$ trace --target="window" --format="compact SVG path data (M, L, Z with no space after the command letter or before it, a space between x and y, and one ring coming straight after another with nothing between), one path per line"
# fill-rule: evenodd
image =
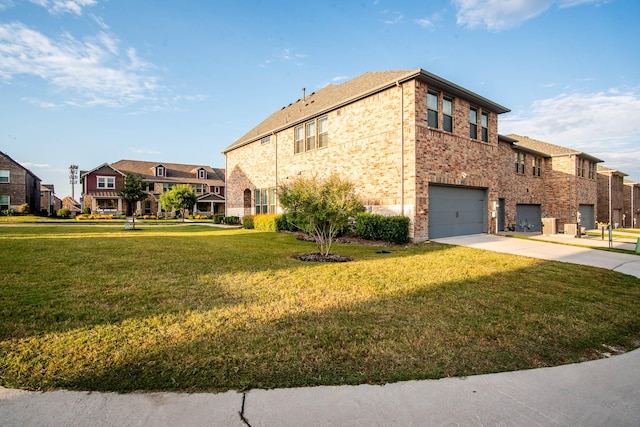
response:
M301 125L295 128L295 153L300 153L304 151L304 127L305 126Z
M163 183L163 192L165 192L171 189L175 184L171 183Z
M98 199L97 201L97 205L98 209L103 210L116 210L117 202L116 200L112 199Z
M7 210L9 209L10 203L10 196L6 195L1 195L0 198L0 211Z
M470 138L475 139L477 139L477 121L478 113L476 108L470 108L469 116L470 130Z
M589 167L588 175L589 179L595 179L596 175L596 163L594 162L589 162Z
M163 166L157 166L156 171L156 176L164 177L163 176L165 175L164 168Z
M324 148L328 147L329 138L328 133L328 119L326 116L295 127L294 132L294 137L295 141L294 152L297 153L314 150L317 148Z
M213 186L213 193L216 194L220 194L220 188L219 186L215 186L214 188Z
M264 144L266 144L270 142L270 136L266 136L261 139L261 143Z
M323 117L318 120L318 148L324 148L328 147L329 138L328 137L328 117Z
M154 191L154 187L155 187L153 182L144 182L143 181L142 186L143 191L152 192Z
M276 188L271 188L269 189L258 189L254 190L255 204L255 213L260 214L275 213L276 209Z
M0 170L0 183L10 183L10 171L8 170Z
M585 159L581 158L579 158L578 161L578 167L577 176L582 177L586 176L585 175L585 163L586 163Z
M532 161L533 171L532 169L533 175L534 176L541 176L542 161L542 157L535 156Z
M199 169L198 172L198 178L201 179L205 179L206 177L206 173L205 169Z
M450 132L453 132L453 99L444 97L443 100L443 130Z
M111 177L99 176L97 178L97 187L100 189L115 189L115 177Z
M516 173L521 174L525 174L525 154L521 152L515 152L514 155L514 159L515 163Z
M482 111L481 116L481 137L483 142L488 142L488 113Z
M316 147L316 125L315 121L311 122L306 123L306 142L305 147L306 151L314 150Z
M207 192L207 190L208 186L205 184L195 184L195 190L196 194L203 194Z
M428 126L434 128L438 128L438 94L433 92L428 92L427 97L427 114Z

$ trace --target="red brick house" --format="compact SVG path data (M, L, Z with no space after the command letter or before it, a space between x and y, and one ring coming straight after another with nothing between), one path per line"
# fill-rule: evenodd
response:
M624 201L623 222L623 226L636 228L640 227L640 184L629 180L624 180Z
M622 227L625 219L626 221L625 206L625 191L624 178L628 175L623 172L603 166L599 166L597 171L598 191L598 213L597 220L600 222L610 224L615 228Z
M498 186L500 161L497 129L498 115L510 111L503 106L422 69L397 71L369 72L339 85L330 85L302 97L274 113L224 150L227 175L227 215L243 216L247 214L279 211L276 187L295 177L315 174L322 177L335 172L353 181L368 210L374 213L402 215L411 218L410 235L414 242L446 236L487 232L492 229L494 204L498 202Z
M16 210L23 204L27 204L29 208L29 212L35 214L40 213L41 207L40 191L41 187L41 180L33 173L14 160L7 154L0 152L0 212L7 211L11 209Z
M194 214L224 214L225 175L224 170L201 165L194 165L127 160L121 160L111 164L106 163L90 171L81 172L81 177L83 188L83 206L90 208L92 212L101 213L130 214L134 211L140 214L151 214L155 215L162 212L159 196L175 185L185 184L193 187L198 199ZM124 180L127 173L135 174L141 177L145 191L149 194L148 198L134 206L127 206L127 202L118 195L124 185Z
M571 233L575 233L577 223L588 229L594 228L599 201L598 197L597 164L603 160L583 152L518 135L513 134L500 137L500 156L502 160L499 195L500 199L499 218L504 218L505 227L521 231L541 231L542 218L552 218L556 220L557 232L570 232L564 225L570 225Z

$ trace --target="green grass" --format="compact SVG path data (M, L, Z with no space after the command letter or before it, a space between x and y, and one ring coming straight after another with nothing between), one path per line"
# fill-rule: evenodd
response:
M601 357L606 345L628 350L640 346L640 279L605 270L432 243L393 248L382 254L379 247L335 244L332 252L355 258L351 263L304 264L290 255L316 251L314 243L297 241L293 235L191 225L166 227L141 225L139 231L124 231L122 225L31 225L0 226L0 386L32 389L133 390L178 390L193 391L372 383L468 375L557 365Z

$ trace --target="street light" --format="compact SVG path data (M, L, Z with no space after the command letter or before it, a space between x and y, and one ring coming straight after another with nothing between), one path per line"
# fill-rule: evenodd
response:
M74 188L76 183L77 183L78 171L78 165L72 164L69 167L69 183L71 184L72 192L72 199L75 200Z

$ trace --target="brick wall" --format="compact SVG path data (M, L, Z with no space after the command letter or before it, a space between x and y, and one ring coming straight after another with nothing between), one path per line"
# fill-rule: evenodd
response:
M608 173L601 173L597 173L598 199L598 208L597 221L605 223L609 223L611 218L612 225L618 224L622 227L622 218L625 202L625 189L623 176L614 172Z
M23 167L7 156L0 153L0 170L8 170L10 174L10 183L0 183L0 194L4 195L9 197L10 208L16 209L24 203L28 204L31 213L40 213L40 180Z
M640 227L640 184L634 183L625 183L624 188L624 213L626 216L625 226L637 228Z

